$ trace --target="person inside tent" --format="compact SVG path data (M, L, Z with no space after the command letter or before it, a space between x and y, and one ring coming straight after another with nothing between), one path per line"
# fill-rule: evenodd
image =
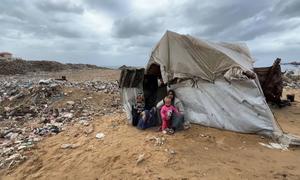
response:
M184 108L182 103L180 99L177 98L174 90L170 89L167 94L170 98L171 99L171 103L179 112L179 114L173 114L171 118L171 127L174 131L179 130L186 129L190 126L188 124L184 122ZM158 102L156 106L157 110L160 110L164 104L164 99L159 102Z
M134 126L138 126L136 127L143 130L156 125L156 109L155 107L150 110L145 110L145 106L143 94L141 93L137 95L136 102L133 106L132 110L132 118L133 116L132 125Z
M145 110L145 106L143 94L141 93L139 93L136 98L136 102L135 103L132 107L132 124L133 126L137 126L138 123L143 111Z

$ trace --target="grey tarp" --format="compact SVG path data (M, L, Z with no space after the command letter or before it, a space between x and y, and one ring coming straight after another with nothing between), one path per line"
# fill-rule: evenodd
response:
M217 128L247 133L260 133L269 135L275 132L280 135L282 132L275 120L271 111L268 106L256 76L253 77L256 79L249 79L242 74L235 74L249 71L253 72L253 60L247 47L245 44L222 43L216 43L202 40L186 35L181 35L173 32L167 31L154 49L149 60L146 70L150 68L152 64L159 65L163 80L168 82L175 78L184 79L188 79L179 83L175 83L171 87L182 101L184 105L186 114L186 120L195 123ZM223 74L226 74L226 81Z

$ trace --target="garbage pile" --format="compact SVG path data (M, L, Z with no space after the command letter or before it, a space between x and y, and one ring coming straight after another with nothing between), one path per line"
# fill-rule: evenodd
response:
M119 93L118 82L91 81L83 82L72 82L49 79L45 80L15 80L9 81L0 79L0 168L9 168L13 167L26 159L26 151L33 148L35 143L39 141L46 136L57 134L64 130L67 124L74 123L79 123L87 127L95 116L101 116L110 113L122 112ZM64 101L73 91L63 92L65 88L72 89L80 89L88 93L93 92L99 92L109 94L112 99L109 100L109 104L104 104L105 107L94 106L89 102L93 97ZM61 102L59 107L54 105L57 102Z
M283 85L287 88L296 89L300 89L300 82L284 82Z
M294 75L290 73L292 72L288 72L284 74L283 77L283 84L286 88L299 89L300 87L300 76L292 76Z

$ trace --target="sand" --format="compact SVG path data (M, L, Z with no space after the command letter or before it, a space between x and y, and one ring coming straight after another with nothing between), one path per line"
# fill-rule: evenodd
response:
M300 148L290 148L286 151L271 149L261 146L259 142L268 143L273 141L258 135L243 134L195 125L190 129L170 135L163 135L154 128L143 131L137 129L127 124L125 113L114 113L107 116L97 117L89 127L78 124L72 125L65 131L55 136L50 137L38 143L37 147L28 153L29 159L15 169L0 171L0 179L106 179L296 179L300 179ZM300 90L285 90L284 94L291 93L296 93L296 101L291 106L280 109L271 108L284 131L300 135ZM73 149L62 149L60 145L69 143L79 145ZM165 139L164 144L156 144L152 137ZM101 132L105 134L104 138L100 140L96 138L96 134ZM86 128L93 127L93 133L85 134ZM139 163L136 162L139 157L143 157Z

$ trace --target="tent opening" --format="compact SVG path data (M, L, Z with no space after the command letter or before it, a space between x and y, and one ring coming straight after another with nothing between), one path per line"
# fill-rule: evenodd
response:
M145 102L146 109L150 109L151 107L155 107L158 102L164 98L167 94L167 89L166 85L162 84L161 81L162 77L160 69L160 66L156 64L152 64L144 76L143 87Z

